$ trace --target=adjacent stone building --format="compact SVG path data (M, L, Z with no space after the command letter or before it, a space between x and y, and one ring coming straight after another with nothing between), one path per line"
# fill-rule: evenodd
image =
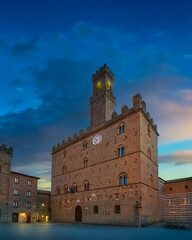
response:
M114 75L106 64L93 75L93 97L90 98L91 118L91 125L87 127L86 131L80 130L79 134L74 134L72 139L70 136L67 140L57 144L57 147L53 147L52 154L52 184L51 197L52 221L57 222L77 222L107 224L119 224L132 226L148 224L159 220L158 161L158 136L157 127L154 122L149 113L146 112L146 105L139 93L133 97L133 107L123 106L121 114L118 115L115 111L116 100L113 94Z
M188 177L188 178L177 179L166 181L160 179L161 184L160 195L161 196L160 200L161 204L160 211L161 220L166 221L192 221L192 177Z
M36 218L37 196L37 183L39 178L19 173L11 171L10 184L10 190L9 207L9 211L11 216L12 222L17 223L32 223L36 222Z
M48 222L50 221L51 213L51 192L49 191L38 190L37 193L37 205L36 218L37 222Z
M11 171L11 163L13 155L13 148L7 147L4 143L0 148L0 222L28 223L36 221L36 215L37 193L37 182L39 178L19 173Z

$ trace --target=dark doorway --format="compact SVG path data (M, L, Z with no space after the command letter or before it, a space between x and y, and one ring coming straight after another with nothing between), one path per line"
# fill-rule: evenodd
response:
M29 215L27 215L27 223L30 223L31 221L31 216Z
M12 216L12 222L14 223L18 223L19 214L17 213L13 213Z
M82 208L78 205L75 210L75 221L77 222L81 222L82 220Z

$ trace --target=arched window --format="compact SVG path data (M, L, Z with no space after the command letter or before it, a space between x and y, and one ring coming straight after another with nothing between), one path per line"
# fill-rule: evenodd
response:
M120 176L120 185L123 185L123 178L124 177Z
M88 165L88 159L86 157L84 160L84 167L87 167Z
M147 155L151 160L151 151L150 146L147 151Z
M120 134L124 132L125 132L125 124L126 123L122 122L119 127L119 134Z
M127 185L127 176L124 176L124 185Z
M125 150L123 146L121 147L119 147L118 150L118 157L124 156L124 150Z
M111 90L111 82L109 80L107 83L107 89L108 91Z
M57 194L60 194L60 187L58 185L56 190Z
M102 86L101 82L100 80L97 84L97 91L99 92L101 90Z
M87 149L88 144L87 143L85 140L83 143L82 149L83 147L83 150Z
M74 193L77 192L77 184L75 183L73 183L72 188L72 190Z
M121 173L119 176L119 185L127 185L127 174L125 173Z
M62 169L62 174L65 174L67 171L67 169L65 165L64 165Z
M84 190L87 191L89 190L89 183L90 182L86 181L84 183Z
M154 175L150 174L149 184L152 188L153 186L153 176Z
M66 185L64 185L64 193L68 193L68 186Z
M149 137L151 137L151 133L150 124L148 122L147 129L147 133Z

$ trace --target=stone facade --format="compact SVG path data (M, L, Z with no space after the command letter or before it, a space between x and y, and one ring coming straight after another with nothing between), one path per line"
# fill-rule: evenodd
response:
M36 218L37 196L37 182L39 178L14 172L11 172L10 183L10 196L9 205L10 217L10 221L14 222L25 223L36 222Z
M50 221L51 213L51 192L49 191L38 190L37 193L37 209L36 218L38 222L48 222Z
M192 221L192 177L189 178L177 179L166 181L164 181L163 192L162 192L160 214L162 220L167 221Z
M13 155L13 148L7 147L4 143L0 148L0 222L18 222L22 223L27 222L36 222L36 214L37 192L37 184L38 178L11 171L11 162Z
M133 97L133 107L129 109L126 105L122 107L122 113L118 115L114 110L115 104L115 98L113 95L113 89L114 75L105 64L97 73L93 75L93 96L90 101L91 113L91 126L87 128L86 133L82 130L77 134L53 148L52 155L52 184L51 197L52 219L55 222L70 222L81 221L85 223L114 224L119 224L132 226L148 224L159 220L158 163L158 154L157 127L146 111L146 105L139 93Z

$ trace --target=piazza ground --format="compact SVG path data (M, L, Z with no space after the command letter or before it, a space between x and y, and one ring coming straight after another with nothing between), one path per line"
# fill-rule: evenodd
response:
M0 240L62 240L112 240L167 240L165 239L174 240L191 240L192 232L191 230L179 230L167 229L160 226L141 228L133 228L113 226L87 225L78 224L80 225L70 224L26 224L0 224Z

